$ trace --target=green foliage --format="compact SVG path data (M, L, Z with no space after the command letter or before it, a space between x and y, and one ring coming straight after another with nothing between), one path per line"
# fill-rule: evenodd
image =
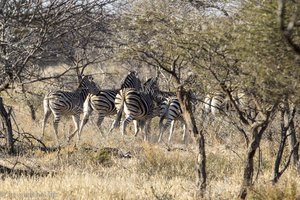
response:
M236 39L233 44L234 47L240 60L246 82L249 87L257 90L257 94L261 95L263 99L272 102L287 94L291 95L296 94L299 87L299 78L300 72L297 59L294 53L285 42L277 20L277 3L270 1L264 1L259 4L250 2L244 3L239 13L239 21L236 20L233 34Z
M240 4L239 9L232 17L213 17L198 13L187 4L160 0L149 2L138 1L129 11L136 14L128 14L122 19L121 39L126 41L126 46L120 50L119 55L121 59L134 59L149 65L162 67L169 70L173 70L174 62L178 57L182 65L176 67L188 70L196 70L200 81L207 91L218 89L218 84L224 82L233 87L246 91L250 91L265 102L272 103L278 100L284 95L298 96L300 71L297 59L294 53L285 42L277 20L277 2L264 1L258 4L250 1L246 1Z
M119 28L119 33L117 36L121 43L127 45L121 46L117 54L119 60L133 61L146 64L153 67L161 67L171 71L175 66L175 73L179 74L181 70L186 70L191 68L191 61L186 54L188 53L185 48L182 48L185 44L186 39L191 31L196 31L201 29L200 25L195 23L195 21L201 22L201 17L195 13L195 9L191 7L187 7L185 3L172 2L163 0L157 0L153 1L136 1L126 15L122 16L118 26Z

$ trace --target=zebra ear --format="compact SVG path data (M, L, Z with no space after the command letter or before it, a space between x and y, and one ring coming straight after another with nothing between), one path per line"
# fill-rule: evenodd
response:
M158 77L156 75L155 80L156 81L154 81L157 86L158 84Z
M89 81L93 81L93 79L92 75L89 75L87 76Z

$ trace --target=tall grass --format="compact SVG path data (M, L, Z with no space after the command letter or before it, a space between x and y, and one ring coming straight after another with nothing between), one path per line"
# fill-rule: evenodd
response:
M157 144L158 131L156 119L152 124L150 142L143 142L143 135L133 136L133 129L129 127L127 135L122 136L118 129L109 135L107 133L113 118L106 118L102 125L103 137L98 131L92 117L84 130L80 147L75 147L76 139L72 140L58 151L50 152L45 152L39 149L25 150L17 156L7 156L0 159L0 164L18 168L49 171L54 172L47 176L27 176L15 177L0 174L1 182L0 199L123 199L197 199L196 190L195 164L197 151L197 145L191 141L187 147L182 144L180 126L176 126L171 147L164 144ZM243 137L234 128L219 121L207 127L206 142L208 186L204 199L236 199L240 188L246 147ZM300 184L299 177L291 166L276 185L271 185L274 159L274 154L278 145L278 138L275 133L272 143L264 137L261 146L261 164L258 166L258 158L256 154L255 174L260 170L254 185L247 199L299 199L299 190ZM15 132L27 132L37 137L41 135L42 114L40 97L36 97L31 100L35 103L38 119L32 122L26 107L16 99L12 98L7 102L14 107L14 118L17 123L13 124ZM72 119L62 119L59 128L59 141L65 141L65 136L74 128ZM52 118L50 118L46 130L45 144L49 147L55 146L55 139L52 124ZM102 150L106 147L115 148L131 154L131 158L123 158ZM45 93L40 88L40 94Z

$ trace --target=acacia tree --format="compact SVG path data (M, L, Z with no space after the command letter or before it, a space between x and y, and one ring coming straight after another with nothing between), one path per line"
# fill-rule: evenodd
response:
M249 187L253 184L254 166L254 158L256 151L259 147L262 136L268 126L271 122L275 114L279 100L275 98L274 103L272 103L265 101L260 94L261 90L258 83L255 79L255 75L250 73L249 68L243 66L237 52L239 52L234 43L232 25L233 21L229 19L219 19L219 23L212 23L207 29L207 31L200 33L190 33L191 38L187 39L185 49L189 52L191 61L193 60L195 67L196 65L200 74L200 71L206 75L206 86L209 90L216 89L227 94L237 114L236 117L232 117L228 116L230 120L245 137L248 145L245 161L243 179L240 196L241 198L245 198ZM252 102L253 107L245 108L242 105L238 104L234 97L234 92L237 91L244 92L248 99L247 102ZM246 112L252 108L257 112L253 115ZM188 41L193 41L192 43Z
M298 41L300 28L299 27L299 22L300 6L299 1L292 1L278 0L277 5L277 9L278 11L277 16L278 22L278 26L283 37L283 39L287 46L291 48L292 51L295 56L300 56L300 45ZM299 103L299 89L295 91L297 92L293 92L292 96L289 96L286 101L290 101L290 98L292 98L292 104L286 103L284 104L285 110L284 118L283 123L287 133L287 135L290 135L290 140L289 144L291 152L291 157L293 165L297 167L298 171L300 171L299 154L299 140L298 142L295 130L295 124L292 116L290 116L290 113L293 113L292 110L297 109L296 106L298 107ZM297 70L295 74L299 74L299 67L293 70ZM291 119L289 123L289 118Z
M189 71L197 72L197 81L201 83L201 86L210 90L221 90L228 95L237 113L237 117L228 118L244 136L247 142L247 148L243 170L242 183L239 198L246 198L249 188L253 185L254 165L254 158L259 147L263 135L277 113L278 107L288 93L291 101L296 102L299 83L299 71L295 57L286 43L278 26L277 17L276 2L263 2L258 4L248 1L238 4L235 12L229 17L225 14L221 15L211 15L209 11L200 13L194 8L196 4L186 4L181 1L156 1L148 4L142 1L143 6L137 3L128 10L124 11L121 22L120 37L123 42L119 54L123 60L128 59L138 61L163 70L174 77L175 88L179 88L178 96L184 111L187 107L183 100L180 90L186 90L186 85L192 81L193 76L184 76L184 74L193 75ZM246 93L247 101L251 106L245 109L242 105L238 104L234 97L234 91ZM201 161L205 160L205 151L201 151ZM254 115L246 112L252 109L256 111ZM204 150L204 144L198 143ZM196 3L201 1L190 1Z
M300 29L299 28L299 20L300 6L299 1L294 1L278 0L277 7L278 5L278 24L282 35L287 44L288 45L289 45L294 52L295 54L300 55L300 43L298 42Z
M38 80L43 79L42 74L42 66L46 66L49 61L56 62L71 62L79 48L86 52L88 48L103 48L108 46L106 42L109 35L109 29L108 22L111 17L104 7L115 0L102 0L82 1L68 0L50 1L46 0L40 1L11 1L1 0L0 5L0 30L1 34L0 43L0 55L1 79L0 92L6 89L14 83L20 84L31 81L34 79Z
M298 32L294 28L291 23L286 27L285 22L276 19L284 17L284 20L289 19L284 10L295 11L288 14L295 17L299 5L291 2L288 4L279 4L283 1L273 2L264 2L257 5L249 1L244 4L241 10L242 16L244 20L242 31L248 30L242 39L241 36L238 41L241 45L239 47L244 49L243 54L239 54L245 66L251 68L256 73L250 73L255 76L256 86L259 89L257 93L263 101L273 105L278 102L283 110L282 120L280 134L281 132L281 142L278 151L276 161L274 164L274 182L278 179L288 165L283 166L283 170L279 171L279 166L281 161L281 157L286 139L286 130L292 130L290 135L291 145L289 158L293 154L293 158L297 160L298 150L298 146L295 140L295 133L292 128L293 122L293 113L291 106L286 105L291 103L297 106L299 99L299 69L297 59L297 52L295 48L297 45L296 40ZM253 16L254 11L257 15ZM284 31L287 27L287 32ZM295 19L292 17L292 21Z
M183 112L183 116L187 124L188 131L193 135L198 137L199 151L197 162L197 169L199 193L203 194L206 186L206 167L205 144L203 132L198 130L192 110L191 99L191 93L196 75L192 72L191 63L187 58L186 53L179 45L181 40L183 40L190 28L195 29L201 28L198 24L195 25L193 20L198 20L201 16L196 9L192 7L189 3L183 3L179 1L172 2L161 0L156 1L136 1L127 9L123 11L118 26L120 28L118 38L119 43L121 46L118 53L118 57L122 60L132 61L142 63L168 74L172 77L173 86L173 90L177 91L177 95Z
M293 55L294 48L289 48L290 42L286 45L285 41L287 40L280 30L276 20L277 12L275 2L264 2L257 4L250 1L245 1L240 7L236 15L232 18L215 24L211 29L213 33L209 38L204 35L194 34L194 40L203 41L201 46L191 44L191 59L194 58L200 70L209 72L209 80L217 85L222 90L228 94L238 114L238 119L242 124L239 129L246 133L250 138L245 160L243 179L239 196L241 198L246 198L249 188L253 185L254 163L254 157L259 146L262 136L277 112L278 105L285 102L287 96L289 102L297 103L299 83L299 68L294 67L298 65L296 59ZM279 147L276 161L274 165L274 182L285 171L287 164L279 171L280 162L287 135L286 131L292 123L293 115L288 106L284 106L285 112L290 113L290 117L283 117L286 119L282 123L282 141ZM254 104L258 113L254 117L245 115L241 107L236 104L231 94L232 86L237 90L246 92L250 99ZM291 149L291 153L297 153L295 142Z
M28 105L31 109L33 119L35 115L34 109L31 103L27 98L27 90L32 83L42 81L48 79L55 79L65 75L69 71L74 70L79 79L85 68L90 64L102 61L106 55L107 49L111 49L108 39L111 35L109 23L113 16L107 7L117 0L93 0L87 1L63 0L51 1L53 0L31 1L18 0L12 1L0 0L0 92L6 91L10 88L15 88L20 87ZM63 72L54 76L45 75L43 72L44 67L66 62L70 67Z
M297 104L299 97L298 93L299 83L299 70L296 57L294 56L297 34L295 29L293 34L287 35L293 39L288 39L286 33L282 34L282 29L278 28L276 2L264 2L257 4L250 1L246 1L241 4L237 13L230 18L214 19L214 23L208 25L205 32L190 34L191 38L187 39L185 48L190 51L191 58L201 71L206 71L208 79L211 84L206 84L210 87L215 85L229 96L232 103L238 114L238 121L233 124L240 126L237 128L250 137L249 143L245 159L243 179L239 196L241 198L246 198L249 188L253 185L254 163L254 157L259 146L263 135L269 125L277 112L278 105L285 102L286 97L288 97L288 101ZM286 138L286 131L292 123L293 117L293 112L286 110L290 107L285 106L285 112L290 113L290 117L282 123L282 143L279 147L277 158L274 167L274 181L281 176L286 166L279 172L279 167L283 149ZM253 116L246 116L242 107L236 103L232 95L232 89L245 92L249 98L249 102L253 102L257 114ZM298 145L293 144L291 153L296 153ZM230 118L231 121L236 119Z

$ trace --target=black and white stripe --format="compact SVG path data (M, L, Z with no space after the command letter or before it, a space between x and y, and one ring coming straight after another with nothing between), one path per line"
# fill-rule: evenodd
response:
M214 94L207 94L205 97L203 104L203 109L202 118L205 119L210 114L215 117L216 116L222 113L224 114L227 113L233 109L231 108L233 108L231 103L230 100L225 93L221 92L218 92Z
M183 140L186 141L186 124L183 118L182 113L182 112L179 101L175 96L170 96L165 99L160 105L160 118L159 125L160 133L159 137L158 142L161 142L163 135L164 131L168 128L170 127L170 129L168 141L169 142L171 141L172 133L173 135L175 121L179 121L182 123L183 129ZM163 124L163 122L165 119L167 123Z
M156 95L159 90L158 87L157 78L150 78L145 82L141 91L133 88L127 88L120 90L116 97L115 104L118 112L113 129L119 126L121 118L123 111L125 114L125 118L122 123L121 130L122 135L124 135L126 127L132 120L138 120L142 130L144 128L144 139L147 140L147 135L148 129L147 131L148 126L146 124L153 116L157 115L155 105ZM135 135L137 135L138 131L137 129Z
M83 107L84 111L83 119L82 119L79 130L79 140L83 128L88 121L89 117L94 110L98 115L97 124L97 125L100 131L101 131L100 127L105 117L113 115L117 113L117 111L115 105L115 99L117 94L119 90L101 90L97 95L91 94L89 94L85 102ZM125 78L122 82L121 87L121 89L126 88L135 88L139 90L140 90L141 86L141 81L140 81L136 72L130 72Z
M244 92L239 92L235 91L231 93L232 99L230 99L228 95L227 96L224 92L220 92L210 95L206 95L206 96L203 103L203 108L202 119L205 120L210 115L214 120L216 116L224 115L231 116L237 113L235 108L234 103L242 113L248 117L255 116L256 110L254 103Z
M85 100L89 93L97 94L99 90L96 85L91 76L84 76L78 87L75 91L71 92L65 91L54 91L49 93L45 96L43 101L44 109L44 117L43 124L42 137L43 139L45 127L47 120L52 112L54 116L54 120L53 125L57 141L58 143L58 126L61 116L66 116L71 115L73 119L75 126L75 130L73 134L75 134L79 128L80 114L83 110L83 105Z
M137 72L133 71L129 72L128 74L122 82L120 89L129 88L134 88L138 90L139 90L143 87L142 86L140 79L139 80Z

